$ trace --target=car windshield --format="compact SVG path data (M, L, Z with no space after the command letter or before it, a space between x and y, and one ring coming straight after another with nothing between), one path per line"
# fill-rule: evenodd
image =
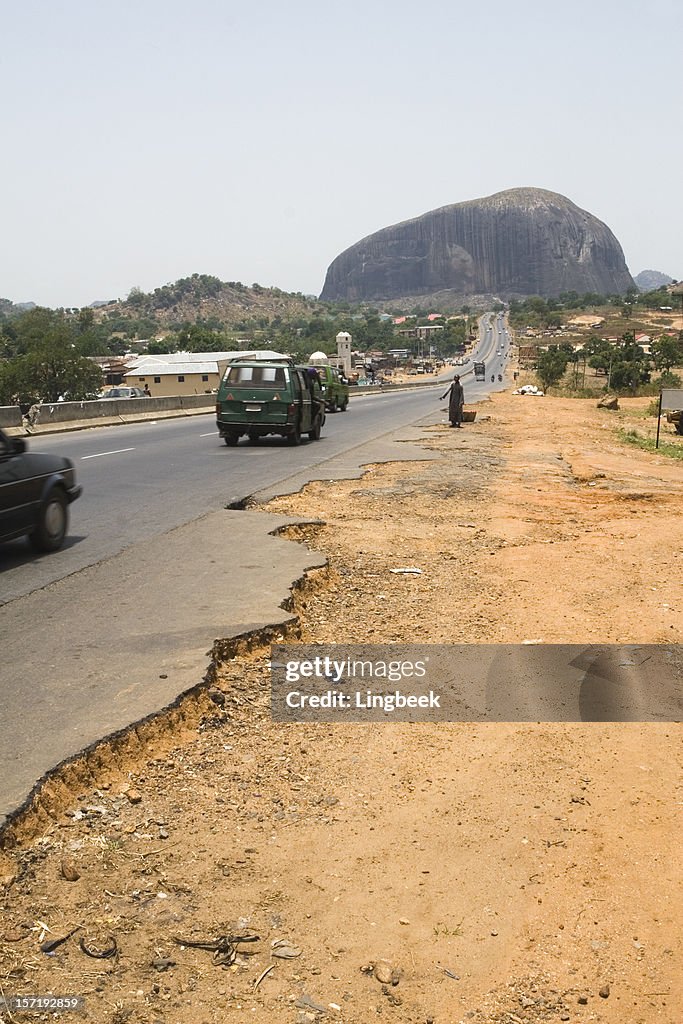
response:
M224 378L226 384L233 387L250 387L274 389L285 387L288 382L288 372L285 367L263 366L246 366L241 365L229 367Z

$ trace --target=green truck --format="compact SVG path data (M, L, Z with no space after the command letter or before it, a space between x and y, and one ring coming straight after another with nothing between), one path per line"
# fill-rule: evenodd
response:
M338 411L345 412L349 402L349 386L337 368L326 365L317 365L309 368L317 372L319 377L325 401L325 407L328 412L333 413Z
M249 359L236 359L228 364L222 377L217 396L216 409L217 429L227 446L236 446L241 436L247 436L253 444L266 435L279 435L286 438L289 444L299 445L304 434L311 440L319 440L325 420L325 402L319 380L304 367L295 365L291 359L267 361Z

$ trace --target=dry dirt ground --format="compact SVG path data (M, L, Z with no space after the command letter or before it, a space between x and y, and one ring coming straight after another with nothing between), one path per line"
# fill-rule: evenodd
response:
M614 1024L682 1024L681 830L680 723L490 723L283 725L270 720L266 642L226 646L209 690L200 687L173 712L104 747L45 787L33 813L16 827L2 862L6 885L0 900L0 983L4 992L85 996L85 1021L180 1024L234 1021L304 1024L312 1021L504 1024L563 1021ZM645 428L637 400L619 414L596 409L595 402L501 396L479 407L478 421L458 432L441 423L425 430L425 462L370 467L363 480L322 483L272 503L273 509L323 521L293 533L329 556L329 567L310 576L293 595L290 639L327 644L344 641L680 643L683 463L623 446L614 433L617 423ZM258 935L257 942L224 942L216 952L188 942ZM50 953L39 947L80 929ZM402 565L420 567L421 575L391 574Z

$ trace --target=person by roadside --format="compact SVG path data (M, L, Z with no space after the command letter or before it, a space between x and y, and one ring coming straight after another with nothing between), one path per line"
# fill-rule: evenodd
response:
M447 391L439 399L442 400L449 396L449 401L448 414L451 427L461 428L464 400L464 390L458 374L455 374L453 381Z

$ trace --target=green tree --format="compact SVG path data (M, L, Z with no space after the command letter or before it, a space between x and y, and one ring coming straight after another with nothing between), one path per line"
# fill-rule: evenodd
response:
M608 372L614 357L615 349L613 345L605 339L592 335L585 344L583 350L583 354L586 358L589 366L597 370Z
M3 366L0 378L0 402L15 401L28 404L39 402L55 402L62 396L71 401L85 400L95 398L102 386L103 376L99 366L91 360L64 350L54 349L32 350L24 355L16 357Z
M537 364L536 372L544 389L547 389L559 383L565 372L567 367L569 358L566 351L555 346L540 354Z
M623 334L620 342L613 354L610 371L610 386L616 391L630 390L634 395L641 384L648 383L650 379L651 363L641 347L636 344L634 331L630 331Z
M94 309L87 307L80 309L78 316L78 321L79 329L82 334L93 329L95 322Z
M678 366L683 365L683 347L679 339L664 335L653 343L651 349L655 367L660 370L670 371L673 366Z
M143 306L147 301L148 296L137 286L132 288L126 300L128 304L137 307Z
M1 400L29 403L40 401L56 401L60 395L73 400L81 400L96 396L102 384L102 375L98 365L77 352L78 326L76 322L67 318L63 311L54 311L39 307L25 313L15 324L14 352L4 365L0 384L2 391Z
M177 338L178 349L182 351L195 352L215 352L225 350L227 344L225 335L198 324L185 324L178 333Z

